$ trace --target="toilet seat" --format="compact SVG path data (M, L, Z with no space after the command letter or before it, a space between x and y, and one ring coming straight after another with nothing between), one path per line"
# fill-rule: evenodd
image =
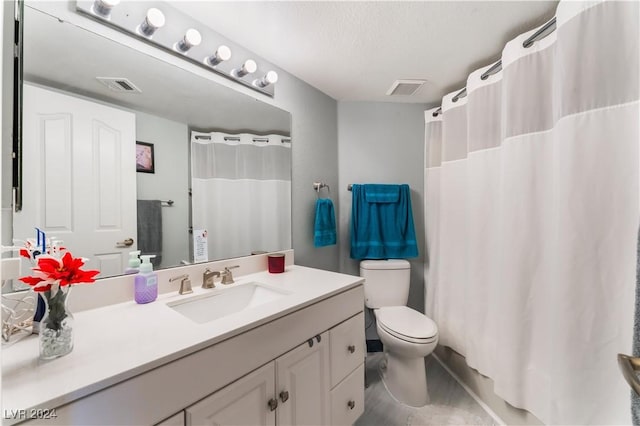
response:
M437 340L438 331L435 322L421 313L406 306L381 307L375 311L378 326L394 337L407 342L421 344L427 344L432 343Z

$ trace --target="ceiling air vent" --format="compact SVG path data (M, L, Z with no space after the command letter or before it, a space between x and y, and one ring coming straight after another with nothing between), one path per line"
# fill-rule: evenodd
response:
M99 82L103 84L111 90L118 92L137 93L142 93L142 91L134 84L129 80L125 78L98 77L96 77Z
M427 80L396 80L392 85L390 89L387 91L386 95L391 96L409 96L414 94Z

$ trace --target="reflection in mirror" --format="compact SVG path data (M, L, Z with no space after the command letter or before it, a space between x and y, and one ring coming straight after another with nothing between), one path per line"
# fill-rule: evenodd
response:
M166 268L194 261L191 213L190 137L194 131L290 137L290 115L286 112L198 76L186 70L40 12L28 4L25 8L24 39L23 162L24 173L23 209L13 215L13 239L24 240L35 236L35 226L61 241L75 255L90 258L89 268L101 269L101 277L123 274L128 264L128 252L139 249L156 254L157 268ZM260 233L262 226L273 226L261 218L274 206L273 199L248 191L240 183L237 188L239 199L261 200L244 219L224 222L231 215L219 214L211 226L226 228L229 233L226 239L232 247L234 233L241 234L248 228ZM286 150L288 161L278 163L277 177L287 176L288 186L286 214L289 228L284 241L260 244L268 251L291 248L290 225L290 183L291 169L290 148ZM136 172L136 141L153 149L153 173ZM206 259L212 260L251 254L244 248L227 250L222 243ZM201 207L193 210L194 217L203 217ZM252 177L241 176L234 179L246 180ZM208 239L217 239L210 231ZM27 261L22 271L30 266ZM229 157L227 161L240 161Z

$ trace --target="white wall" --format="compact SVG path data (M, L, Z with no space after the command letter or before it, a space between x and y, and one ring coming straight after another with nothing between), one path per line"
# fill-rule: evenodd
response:
M363 102L338 102L338 131L339 185L335 193L332 186L332 193L341 205L339 216L340 272L359 275L359 262L350 258L350 234L351 192L347 191L347 185L355 183L407 183L411 188L412 209L419 251L419 257L411 259L411 286L408 305L424 313L424 224L423 203L424 181L423 175L424 139L424 104L367 103ZM371 327L367 329L367 338L375 338L375 328Z
M188 168L189 160L188 152L189 138L187 125L144 113L136 111L136 140L154 144L155 174L137 173L137 199L144 200L174 200L173 207L162 207L162 220L163 246L161 267L175 266L180 264L180 260L189 260L189 248L190 236L188 232L189 220L189 208L190 198L187 190L190 186L189 172Z

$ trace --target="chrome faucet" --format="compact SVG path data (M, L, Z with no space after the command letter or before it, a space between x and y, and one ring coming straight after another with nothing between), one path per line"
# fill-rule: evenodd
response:
M202 284L202 288L207 289L215 288L215 277L220 277L220 272L218 271L212 271L208 268L207 267L204 273L203 272Z
M177 276L169 279L169 282L172 282L176 280L181 280L180 285L179 294L183 295L184 294L188 294L193 293L190 280L188 274L182 274L184 275Z
M233 265L235 266L225 267L223 272L222 270L220 275L222 278L221 283L227 285L225 284L230 284L234 283L234 280L232 274L231 269L238 268L239 268L239 265Z

